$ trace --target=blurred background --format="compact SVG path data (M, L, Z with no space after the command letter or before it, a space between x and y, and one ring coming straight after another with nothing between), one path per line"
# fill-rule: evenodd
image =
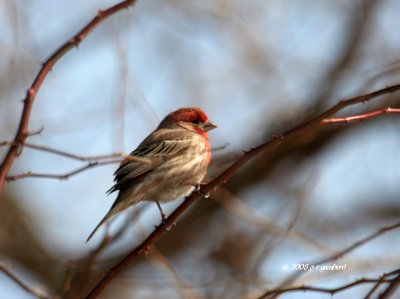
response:
M28 142L84 156L131 152L157 125L166 114L180 107L199 106L220 126L210 134L214 159L208 177L213 178L247 150L291 128L343 99L377 90L386 86L400 83L400 2L396 0L333 1L307 0L298 1L146 0L109 18L92 32L79 46L62 57L45 80L35 100L30 123L31 131L43 129L43 133L30 137ZM169 232L156 243L156 249L113 280L100 298L258 298L266 291L277 287L306 284L329 288L334 288L363 277L375 278L400 267L400 231L389 232L328 264L347 265L342 271L295 271L291 265L320 260L399 220L400 148L400 117L387 115L360 123L328 126L258 156L206 199L198 200ZM87 293L109 265L114 264L146 237L160 221L157 206L151 205L132 221L127 221L128 210L111 224L111 234L128 222L124 235L104 250L90 267L84 268L84 262L105 235L104 227L88 245L84 241L113 203L116 194L106 196L105 191L111 186L117 163L93 168L64 180L54 179L26 178L7 183L0 197L0 259L31 286L44 292L64 294L67 298L80 298ZM117 1L2 0L0 6L0 142L14 139L23 105L21 101L45 59L86 24L101 9L114 5ZM28 172L63 175L87 163L26 148L11 168L10 176ZM343 111L340 115L349 115L400 104L400 94L395 93ZM34 298L0 272L0 298ZM362 298L374 285L363 284L335 294L333 298ZM332 298L329 294L317 292L284 293L280 298ZM163 205L168 214L182 201ZM7 149L4 145L0 150L3 157ZM292 282L286 279L300 273Z

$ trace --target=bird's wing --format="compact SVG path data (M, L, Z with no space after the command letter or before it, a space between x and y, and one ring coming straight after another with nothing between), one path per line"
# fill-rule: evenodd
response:
M145 173L175 156L181 151L186 149L191 139L185 134L174 134L174 132L161 132L157 134L154 132L140 144L138 148L131 153L121 164L115 173L115 184L108 192L110 193L120 189L121 186L132 181L132 180Z

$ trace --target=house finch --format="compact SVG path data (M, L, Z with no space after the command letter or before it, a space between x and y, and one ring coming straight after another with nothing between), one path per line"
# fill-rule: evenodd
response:
M182 108L167 115L160 124L120 165L115 174L115 184L107 193L118 191L118 195L110 210L90 235L86 242L91 238L101 225L110 220L114 215L143 200L152 200L156 202L163 220L166 220L159 202L165 202L186 196L199 186L206 174L211 157L211 151L207 132L217 127L200 108Z

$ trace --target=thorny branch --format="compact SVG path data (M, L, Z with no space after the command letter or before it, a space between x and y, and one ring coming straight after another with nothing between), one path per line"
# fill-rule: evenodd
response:
M14 138L14 142L10 147L0 167L0 191L3 189L6 177L14 161L18 155L26 139L29 135L29 122L34 100L37 93L48 73L60 58L71 49L78 46L90 33L95 28L108 17L136 3L136 0L125 0L105 10L100 10L95 17L72 38L66 42L60 47L43 63L41 68L30 88L28 88L24 102L23 112L22 112L18 129L15 137Z
M274 149L278 146L310 131L314 131L320 128L323 124L324 120L330 118L334 114L346 107L371 100L380 96L400 90L400 84L384 88L377 91L342 101L332 107L319 115L313 118L278 136L273 138L265 143L255 147L246 152L235 162L230 166L216 178L207 184L202 186L198 193L194 192L165 220L165 224L160 225L138 246L114 266L110 266L108 270L87 296L86 299L91 299L96 298L101 293L111 280L127 266L137 259L141 254L146 253L159 237L166 231L166 227L173 225L177 220L200 196L200 194L208 194L219 185L224 184L232 176L248 161L262 152Z

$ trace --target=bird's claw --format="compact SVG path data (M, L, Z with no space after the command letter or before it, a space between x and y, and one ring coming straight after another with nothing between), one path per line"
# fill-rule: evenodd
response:
M162 226L165 230L169 231L171 228L172 227L168 224L166 220L168 219L164 216L166 215L162 215L162 220L160 226Z
M210 197L210 193L208 192L204 194L201 191L201 185L205 185L203 184L198 184L200 185L196 185L194 191L196 191L200 196L204 198L208 198Z

